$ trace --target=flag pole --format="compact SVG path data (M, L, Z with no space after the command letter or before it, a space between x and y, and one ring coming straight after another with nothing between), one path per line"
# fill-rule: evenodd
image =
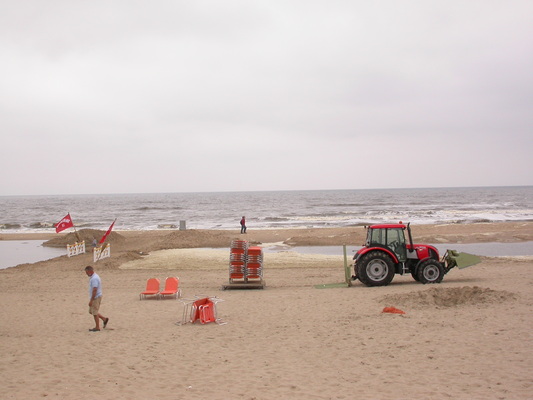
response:
M98 255L96 260L94 261L96 262L100 260L102 252L103 252L103 246L99 247L101 248L96 247L94 250L98 251ZM100 249L99 251L97 250Z
M79 235L77 231L74 223L71 217L72 224L75 232L75 233L78 243L81 243L81 240ZM68 214L70 215L70 211Z
M105 247L105 241L107 240L107 236L110 234L113 227L117 219L116 217L115 219L108 230L104 235L100 244L101 244L101 249L99 253L98 252L98 257L96 261L99 261L100 257L101 259L101 254L102 254Z

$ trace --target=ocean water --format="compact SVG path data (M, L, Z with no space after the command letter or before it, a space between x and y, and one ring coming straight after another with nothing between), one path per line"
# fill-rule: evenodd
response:
M193 193L74 195L32 196L0 196L0 232L7 233L30 232L54 232L53 225L70 212L76 228L107 229L116 218L115 230L140 230L177 229L181 221L185 221L187 229L238 229L241 216L246 215L249 229L313 227L339 227L403 221L414 224L525 221L533 221L533 186L516 187L492 187L346 190Z

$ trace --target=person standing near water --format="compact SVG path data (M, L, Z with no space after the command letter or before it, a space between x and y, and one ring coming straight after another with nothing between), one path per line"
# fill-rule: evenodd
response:
M100 318L103 322L103 328L106 328L109 318L102 316L99 312L102 296L102 289L101 280L98 274L95 273L92 266L88 266L84 269L88 277L89 275L89 295L90 299L89 304L89 313L94 316L95 324L95 328L88 330L92 332L100 331Z
M247 230L246 225L245 216L242 216L242 219L240 220L241 230L241 234L246 233L246 228Z

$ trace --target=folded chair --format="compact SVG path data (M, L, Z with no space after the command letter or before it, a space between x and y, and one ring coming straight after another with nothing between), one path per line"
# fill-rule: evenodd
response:
M190 317L190 322L193 323L200 319L202 325L207 319L207 311L213 306L213 302L208 298L202 298L193 302Z
M199 306L199 312L200 320L201 324L203 324L216 321L215 308L215 304L211 301L209 301L204 304Z
M159 299L159 291L160 283L159 279L155 278L149 278L146 285L146 289L144 292L140 293L140 299L146 299L148 295L149 296L156 296L157 299Z
M214 322L218 324L224 324L217 316L216 303L223 300L215 297L204 297L193 300L188 300L184 305L182 320L181 324L194 323L199 320L202 325L210 322Z
M181 290L179 287L179 278L175 277L168 277L165 282L165 286L164 290L159 293L160 297L164 299L165 297L166 296L177 299L177 298L181 297Z

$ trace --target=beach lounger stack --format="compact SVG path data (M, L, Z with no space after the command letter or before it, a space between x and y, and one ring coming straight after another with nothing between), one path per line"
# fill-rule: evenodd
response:
M243 289L264 288L263 273L263 252L261 247L257 246L250 247L247 241L234 239L231 243L229 269L229 285L223 285L223 289Z
M229 279L230 283L240 281L244 281L246 277L245 271L246 261L246 257L248 246L248 242L243 240L233 240L231 243L230 255L229 274Z
M263 276L263 252L261 247L255 246L247 249L246 265L245 274L246 281L253 280L261 280Z

